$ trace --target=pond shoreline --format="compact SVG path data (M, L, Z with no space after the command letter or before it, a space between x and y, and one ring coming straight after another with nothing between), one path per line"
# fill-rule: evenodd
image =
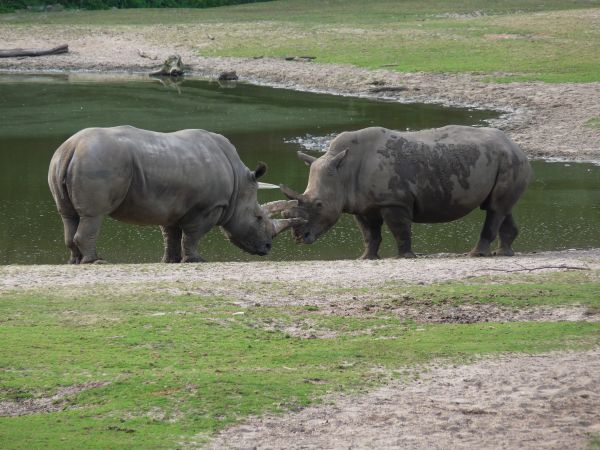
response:
M472 258L465 255L447 254L434 254L411 259L386 258L372 261L360 260L311 261L211 262L195 264L170 264L158 263L136 264L68 265L0 265L0 293L21 290L55 287L76 287L86 285L109 285L130 290L145 288L147 283L182 282L189 280L211 283L235 291L232 283L266 284L277 283L303 283L331 288L350 289L384 284L388 282L412 284L426 284L470 279L475 277L519 273L537 274L552 271L600 271L600 248L529 253L517 253L515 257ZM263 304L267 299L248 297L242 290L239 294L241 304L251 304L259 299ZM277 297L271 300L275 303L286 303L285 299ZM326 297L320 296L319 301L328 302Z
M591 119L600 117L600 83L570 83L552 84L540 82L518 82L504 83L486 82L489 77L503 74L401 73L383 69L371 70L345 65L285 60L281 58L238 58L201 56L191 43L180 43L175 46L157 43L146 36L152 35L121 27L108 27L100 34L73 35L67 27L52 28L34 26L25 28L0 28L0 40L14 47L31 48L47 46L49 42L68 42L70 50L67 54L27 58L0 58L0 71L14 74L25 73L131 73L148 74L159 67L169 54L180 54L191 75L214 79L223 71L235 71L242 81L266 86L409 103L428 103L496 110L504 114L490 125L504 130L533 158L559 158L572 161L600 161L600 129L591 125ZM119 48L119 59L114 58L114 48Z

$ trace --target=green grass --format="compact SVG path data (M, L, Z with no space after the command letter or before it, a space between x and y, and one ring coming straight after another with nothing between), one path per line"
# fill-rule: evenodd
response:
M0 17L0 23L15 27L45 24L51 27L58 25L86 26L71 28L70 33L89 33L89 27L121 26L126 25L160 43L190 45L205 56L236 56L240 57L306 55L316 56L320 63L346 63L373 69L383 67L402 72L472 72L482 74L499 81L538 80L550 82L581 82L600 81L600 17L600 1L506 1L407 1L377 0L366 2L359 0L331 0L325 3L318 0L282 0L273 2L202 10L133 10L8 15ZM160 34L144 28L148 25L160 25Z
M460 283L449 283L426 286L416 286L408 289L390 284L387 289L391 292L400 292L411 297L414 301L434 304L491 303L518 308L540 306L566 306L570 305L587 306L593 310L600 309L600 271L574 271L541 275L520 275L511 277L510 282L506 282L506 277L487 277L479 281L474 280L466 284Z
M589 121L585 124L589 127L596 129L600 129L600 118L592 118L588 120Z
M364 390L403 375L403 368L441 358L464 362L477 355L505 352L540 352L568 348L584 348L600 345L600 326L596 323L491 323L464 325L427 325L408 323L392 316L356 317L327 316L314 307L281 308L256 306L242 310L233 304L236 299L168 294L165 287L181 287L181 285L145 286L138 294L114 293L102 286L62 290L4 294L0 298L0 401L52 396L59 388L91 381L109 381L110 385L81 392L66 399L68 408L58 412L0 418L0 440L3 448L170 448L202 442L213 432L249 415L291 410L316 402L327 392ZM382 297L403 289L419 301L436 302L444 297L467 302L496 302L504 304L575 304L598 305L598 279L589 274L552 275L520 277L511 284L490 286L449 283L427 286L385 286L380 293ZM310 324L333 333L329 339L303 339L269 327L273 325Z
M595 449L600 449L600 438L591 438L586 447L586 449L593 450L591 449L597 450Z

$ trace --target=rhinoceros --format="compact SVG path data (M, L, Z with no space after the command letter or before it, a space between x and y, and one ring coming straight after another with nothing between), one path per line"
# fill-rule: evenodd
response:
M332 227L344 212L354 214L364 239L365 249L361 259L378 259L382 224L386 222L397 242L399 257L415 257L411 245L411 223L435 223L452 221L461 217L478 207L487 212L478 244L470 252L471 256L491 256L490 245L499 233L499 247L495 255L513 256L512 244L518 232L512 213L515 204L527 187L531 174L530 164L522 150L501 131L493 128L478 128L462 126L447 126L442 128L412 132L402 132L376 127L341 133L331 143L326 153L318 159L298 151L298 157L310 166L308 185L304 193L300 194L282 184L281 189L287 197L298 201L298 205L284 212L284 217L304 218L307 223L293 225L293 235L297 242L310 244Z
M216 225L221 226L230 241L247 252L265 256L270 250L273 237L298 221L293 219L270 219L269 215L291 206L284 201L273 202L262 207L257 204L258 179L266 172L266 166L261 162L253 173L241 161L233 145L223 136L203 130L188 129L170 133L162 133L138 129L127 125L110 128L90 128L82 130L71 137L55 151L49 167L48 182L64 226L65 243L71 254L69 264L103 262L97 255L96 244L103 218L109 216L121 221L142 225L160 225L164 239L164 251L163 262L202 262L196 247L200 238Z

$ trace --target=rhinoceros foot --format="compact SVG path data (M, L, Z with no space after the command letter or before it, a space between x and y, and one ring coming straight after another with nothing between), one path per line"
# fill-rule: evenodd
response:
M507 257L514 256L514 251L510 248L500 248L494 252L493 255L496 256L502 256Z
M488 257L492 256L492 253L488 251L487 252L476 249L475 249L468 253L468 255L471 257Z
M67 263L70 264L80 264L81 262L82 257L81 256L77 256L77 257L72 256L68 259Z
M163 256L162 261L164 263L178 263L182 262L182 260L181 256Z
M406 258L407 259L411 259L416 258L416 255L411 251L407 252L401 253L396 257L400 259Z
M107 264L107 261L97 257L96 257L85 256L81 259L80 264Z
M185 256L181 261L181 262L186 263L198 263L207 262L202 257L198 256Z
M357 258L360 260L376 260L380 259L379 255L375 254L370 254L366 253Z

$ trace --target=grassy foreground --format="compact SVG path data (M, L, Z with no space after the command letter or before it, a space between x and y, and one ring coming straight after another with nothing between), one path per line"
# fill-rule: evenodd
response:
M383 67L401 72L472 72L487 75L496 80L541 80L551 82L581 82L600 81L600 0L503 1L483 0L444 1L346 0L281 0L271 2L206 10L130 10L0 15L0 26L28 26L46 24L52 27L65 25L81 27L71 28L70 33L88 34L91 26L99 30L108 26L132 29L162 44L191 46L205 56L277 57L307 55L316 57L318 62L351 64L372 69Z
M195 285L192 281L183 292L179 283L124 287L99 286L8 293L0 296L0 409L11 402L49 398L62 387L103 382L108 383L51 401L54 411L0 418L0 441L3 448L170 448L203 443L213 432L247 416L268 411L289 411L316 401L325 393L366 389L395 378L405 378L409 367L441 358L464 361L474 356L504 352L543 352L556 349L586 348L600 344L599 323L482 323L466 325L427 325L404 321L385 311L368 316L342 317L326 314L312 306L239 308L235 298L188 295ZM385 286L370 293L387 301L405 301L408 291L412 302L426 302L433 309L437 303L496 303L513 306L582 304L596 310L600 307L598 272L519 277L513 277L492 295L487 280L469 283L446 283L429 286ZM285 329L289 326L303 327L302 323L329 334L325 337L298 337Z

